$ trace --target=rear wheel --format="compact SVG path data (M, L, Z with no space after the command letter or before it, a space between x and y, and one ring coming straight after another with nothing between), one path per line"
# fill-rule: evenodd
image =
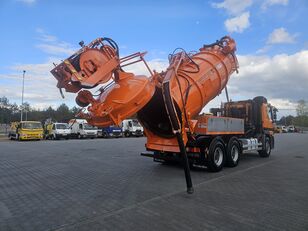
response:
M207 164L208 169L212 172L216 172L221 171L225 163L225 147L221 139L217 138L211 142L209 149L209 153L208 157Z
M240 152L241 152L240 145L237 139L237 138L234 137L230 139L227 146L226 159L226 166L230 167L234 167L238 165Z
M259 156L262 157L269 157L271 152L271 146L269 137L266 137L265 142L264 149L263 149L259 151L257 152L259 152Z

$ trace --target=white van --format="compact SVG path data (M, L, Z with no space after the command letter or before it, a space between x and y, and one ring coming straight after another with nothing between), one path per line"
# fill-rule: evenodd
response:
M98 130L98 128L89 124L88 123L85 119L73 119L69 121L69 126L71 129L71 135L80 139L85 138L97 138Z
M125 119L127 120L123 120L122 125L122 131L125 137L133 136L140 137L138 136L143 136L144 129L143 128L140 124L138 120L136 119Z
M71 129L70 129L68 124L66 123L54 123L47 125L47 128L45 132L46 136L46 139L58 139L62 138L69 139L71 134Z

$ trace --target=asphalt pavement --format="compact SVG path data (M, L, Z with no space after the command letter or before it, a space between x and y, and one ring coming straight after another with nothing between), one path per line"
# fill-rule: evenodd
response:
M204 169L192 169L192 176L195 192L191 195L186 194L184 172L180 166L155 163L149 158L138 155L144 150L145 138L98 139L90 140L30 141L31 142L0 141L0 230L36 230L164 230L293 230L308 230L308 134L276 134L276 147L269 158L260 158L257 153L244 154L236 168L224 168L220 173L211 173Z

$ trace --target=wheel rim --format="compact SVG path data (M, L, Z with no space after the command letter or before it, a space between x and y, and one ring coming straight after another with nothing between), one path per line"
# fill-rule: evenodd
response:
M270 152L270 145L268 141L266 143L266 153L269 154Z
M231 157L234 162L238 162L237 161L239 157L239 150L237 146L235 145L234 144L231 150Z
M221 148L219 147L218 146L215 150L214 155L214 164L215 162L216 166L220 166L222 164L223 158L223 152Z

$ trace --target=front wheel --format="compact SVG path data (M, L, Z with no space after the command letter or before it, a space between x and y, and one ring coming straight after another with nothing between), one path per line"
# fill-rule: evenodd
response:
M265 142L264 149L260 150L261 151L258 151L260 157L261 157L265 158L270 156L271 152L271 146L269 137L266 137Z
M209 153L208 156L207 165L208 169L212 172L216 172L221 171L225 163L225 147L221 139L217 138L211 142L209 149Z

